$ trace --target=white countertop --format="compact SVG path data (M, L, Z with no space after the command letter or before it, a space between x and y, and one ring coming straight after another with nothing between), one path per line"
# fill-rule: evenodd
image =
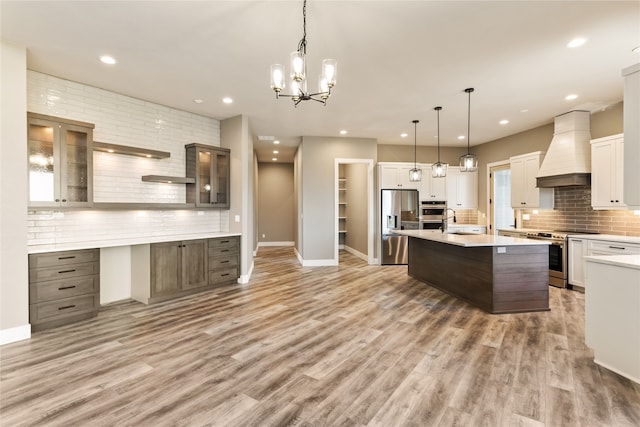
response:
M581 234L571 234L567 237L574 238L578 238L586 240L592 240L611 241L623 243L627 243L640 244L640 237L626 236L615 235L597 234L587 234L589 235Z
M584 260L598 263L624 267L629 268L636 269L640 270L640 254L630 255L613 255L591 256L584 257Z
M209 233L199 233L171 235L151 236L113 239L107 240L77 242L40 245L33 245L28 247L28 253L31 254L73 250L100 248L114 247L166 242L185 240L190 240L237 236L241 236L241 233L218 232L213 232Z
M467 234L463 235L455 234L444 234L440 232L433 232L426 230L400 230L393 233L422 239L464 247L483 247L506 246L521 246L544 245L549 245L550 241L515 238L506 236L501 236L482 234Z

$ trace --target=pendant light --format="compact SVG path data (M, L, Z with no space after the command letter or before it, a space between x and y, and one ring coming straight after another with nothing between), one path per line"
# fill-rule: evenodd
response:
M467 141L467 154L460 157L460 172L472 172L477 171L478 165L478 161L477 156L470 153L470 102L471 94L474 90L474 88L468 88L464 90L468 95L468 118Z
M413 120L412 123L414 123L414 168L409 171L409 182L421 182L422 173L421 169L417 168L416 154L417 138L417 123L419 123L419 120Z
M439 121L439 117L442 107L438 106L433 109L437 112L437 154L438 158L437 162L432 165L432 178L439 178L446 177L448 167L448 163L442 163L440 160L440 142Z

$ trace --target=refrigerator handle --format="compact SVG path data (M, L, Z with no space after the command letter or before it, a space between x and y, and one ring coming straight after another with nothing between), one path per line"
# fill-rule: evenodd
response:
M391 229L397 229L397 215L388 215L387 222L387 227Z

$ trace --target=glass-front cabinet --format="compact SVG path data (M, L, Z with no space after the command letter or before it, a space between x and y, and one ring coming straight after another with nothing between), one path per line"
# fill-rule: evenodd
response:
M229 195L230 193L230 150L223 148L194 143L185 146L186 152L186 171L187 177L196 179L194 184L187 184L187 203L195 203L195 207L225 208L229 209L230 205Z
M28 113L28 154L29 186L29 207L90 207L93 201L92 188L92 156L93 124L69 120L33 113Z

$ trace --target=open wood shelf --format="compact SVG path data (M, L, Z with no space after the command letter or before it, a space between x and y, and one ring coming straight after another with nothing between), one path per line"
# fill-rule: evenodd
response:
M147 182L169 183L176 184L190 184L195 183L195 178L185 177L170 176L154 175L146 175L142 177L142 181Z
M94 151L135 156L140 157L159 159L170 158L170 152L159 151L136 147L122 145L93 141L93 147Z

